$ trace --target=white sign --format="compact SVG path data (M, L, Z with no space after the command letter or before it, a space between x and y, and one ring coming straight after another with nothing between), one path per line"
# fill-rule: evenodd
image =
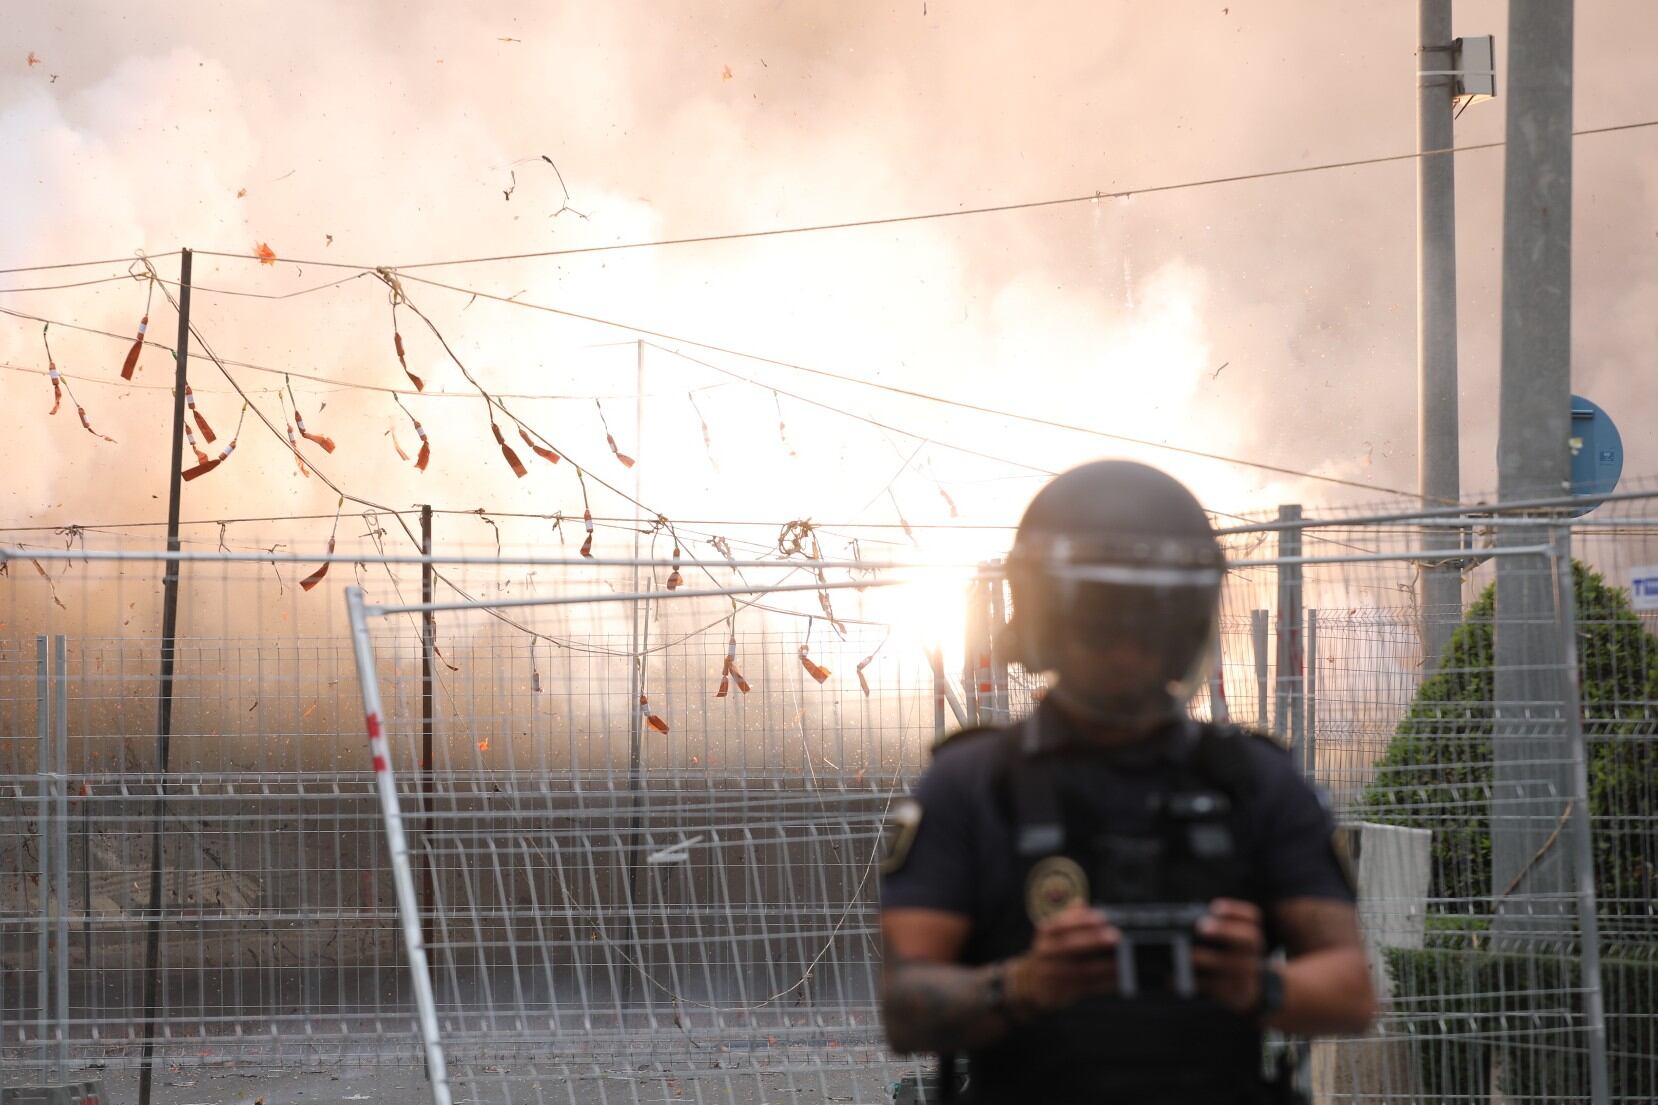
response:
M1633 608L1638 611L1658 611L1658 566L1646 566L1631 569L1630 580L1630 590Z

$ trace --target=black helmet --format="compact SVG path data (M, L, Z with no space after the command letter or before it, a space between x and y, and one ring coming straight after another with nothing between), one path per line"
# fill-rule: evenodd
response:
M1213 640L1224 560L1203 508L1182 484L1159 470L1132 461L1112 460L1088 463L1057 476L1040 491L1025 510L1007 565L1013 600L1013 654L1030 671L1052 670L1068 637L1098 647L1136 644L1158 658L1156 685L1138 689L1131 701L1093 702L1103 716L1143 714L1148 707L1178 709L1192 693ZM1068 698L1088 700L1088 687L1065 688Z

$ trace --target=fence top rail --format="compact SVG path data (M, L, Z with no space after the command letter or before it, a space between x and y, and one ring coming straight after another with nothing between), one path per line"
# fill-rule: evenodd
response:
M730 597L749 594L874 588L900 585L911 581L899 579L822 581L799 584L756 584L727 588L661 590L630 592L592 592L574 595L445 602L395 604L363 604L364 614L370 616L544 606L578 605L607 602L651 601L715 597ZM346 592L361 594L361 588L351 587Z
M86 562L292 563L513 566L588 568L685 568L687 558L582 558L521 556L384 554L164 550L87 550L63 549L18 551L0 548L0 565L11 561ZM1000 561L937 561L921 563L882 560L724 559L688 561L691 565L714 568L868 572L879 571L922 572L967 567L974 578L985 580L1004 579L1007 567ZM1552 554L1552 546L1544 544L1467 550L1460 549L1392 550L1360 553L1228 560L1227 571L1297 565L1322 565L1390 561L1452 561L1478 555L1480 559ZM780 585L746 587L737 589L593 595L565 598L561 602L745 594L757 591L823 589L824 582L793 587ZM509 602L370 606L374 612L411 612L491 606L552 604L550 598ZM905 582L861 579L830 586L863 587Z
M1511 512L1542 511L1556 512L1575 507L1594 507L1605 503L1658 499L1658 489L1642 489L1586 496L1560 496L1484 504L1456 504L1435 508L1421 508L1411 511L1337 517L1272 520L1217 528L1215 532L1221 536L1319 528L1362 527L1386 524L1414 524L1436 519L1449 519L1462 524L1488 524L1500 516ZM1574 524L1576 520L1548 512L1525 520L1533 524Z
M978 560L917 562L879 560L838 560L791 558L748 559L644 558L599 558L449 554L370 554L249 551L193 551L156 549L134 550L93 550L63 549L17 550L0 547L0 564L14 560L130 562L279 563L346 563L468 565L495 565L602 568L613 567L684 567L686 563L721 568L772 568L867 571L882 570L923 570L953 567L978 568Z
M1556 551L1549 545L1525 545L1474 550L1444 549L1262 558L1228 561L1227 571L1288 566L1306 566L1395 561L1408 562L1448 562L1465 560L1476 557L1480 559L1528 556L1550 556Z

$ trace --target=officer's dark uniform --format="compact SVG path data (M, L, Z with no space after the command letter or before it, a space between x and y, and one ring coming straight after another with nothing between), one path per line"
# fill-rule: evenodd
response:
M1066 856L1088 874L1090 900L1105 904L1113 896L1248 900L1264 910L1268 947L1279 944L1271 927L1271 903L1296 897L1354 901L1351 886L1332 845L1332 819L1277 745L1239 730L1179 721L1136 745L1108 750L1081 744L1059 710L1044 704L1031 721L1005 729L969 730L942 744L914 793L922 814L906 851L883 878L883 909L921 908L961 914L972 920L962 963L979 966L1025 953L1033 939L1031 874L1047 855ZM980 1103L1251 1102L1262 1100L1261 1031L1254 1022L1202 997L1180 998L1169 992L1166 979L1150 978L1136 998L1102 997L1019 1023L1003 1040L969 1054L967 1100ZM1223 801L1188 799L1219 793Z

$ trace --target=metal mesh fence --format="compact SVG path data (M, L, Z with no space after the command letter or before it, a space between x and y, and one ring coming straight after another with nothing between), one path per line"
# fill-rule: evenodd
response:
M471 596L476 608L436 614L428 684L419 613L373 619L374 657L442 1036L460 1097L478 1101L879 1100L917 1067L884 1052L876 1019L875 845L886 806L918 773L941 725L1019 715L1042 685L1001 656L995 632L1010 608L1005 590L942 572L904 588L832 591L829 616L800 566L688 569L686 589L755 584L772 593L629 603L612 593L660 590L675 564L593 566L495 554L435 566L439 599ZM1658 563L1648 500L1611 502L1570 532L1577 570L1561 589L1559 533L1524 519L1371 519L1233 528L1217 670L1193 708L1274 732L1331 795L1357 863L1368 943L1387 1012L1370 1037L1316 1044L1308 1076L1319 1101L1545 1100L1590 1097L1602 1038L1608 1101L1651 1100L1658 1088L1658 978L1653 935L1658 789L1658 625L1629 596L1641 566ZM319 559L219 554L185 563L170 755L164 778L156 754L161 565L150 550L116 561L35 549L7 555L0 651L0 1062L13 1081L101 1062L119 1089L153 1046L165 1079L182 1082L255 1070L307 1071L421 1095L421 1033L340 591L353 582L388 606L418 599L422 570L365 540L309 592L297 584ZM1415 584L1452 529L1464 612L1420 609ZM957 625L967 607L964 646L887 628L929 610ZM152 818L165 782L161 910L151 908ZM1528 607L1487 596L1501 562ZM1450 649L1424 663L1423 626L1440 625Z

